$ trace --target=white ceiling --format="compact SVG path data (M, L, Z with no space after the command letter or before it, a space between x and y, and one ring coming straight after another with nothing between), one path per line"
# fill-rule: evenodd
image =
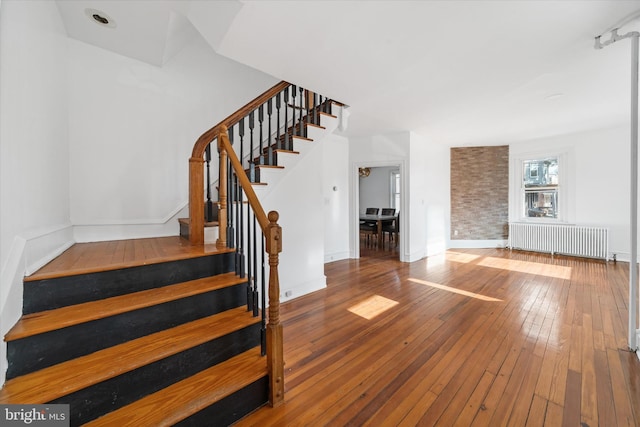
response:
M130 1L56 0L69 36L161 67L198 30L216 52L274 76L324 93L351 106L350 135L411 130L434 142L450 145L500 144L621 124L629 121L630 41L624 40L601 50L594 49L594 37L640 9L640 1L303 1L238 0L220 1ZM102 28L83 15L86 8L100 9L116 20L116 28ZM637 22L622 29L637 29Z

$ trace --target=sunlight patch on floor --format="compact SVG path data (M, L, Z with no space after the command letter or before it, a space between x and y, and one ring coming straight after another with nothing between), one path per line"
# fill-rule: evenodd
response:
M407 279L412 282L432 287L454 293L478 299L485 301L494 302L499 302L503 300L463 290L456 288L443 285L414 278Z
M449 251L447 251L445 256L448 261L452 261L462 263L468 263L476 260L481 257L478 255L465 253L461 253Z
M366 319L370 320L400 303L399 302L378 295L373 295L365 300L347 309L350 312Z
M562 266L547 264L525 261L504 259L491 257L486 257L476 265L487 267L502 269L518 272L551 277L562 279L570 279L571 275L571 267Z

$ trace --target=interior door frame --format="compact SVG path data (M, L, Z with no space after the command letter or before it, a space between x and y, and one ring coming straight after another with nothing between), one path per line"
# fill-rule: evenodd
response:
M359 212L359 198L360 194L359 175L359 168L366 167L374 168L377 167L396 167L400 170L401 204L399 217L401 225L399 243L399 260L406 263L409 258L408 253L409 243L408 222L409 218L408 213L409 206L408 201L408 180L406 174L406 170L405 161L400 159L394 160L372 161L364 161L352 162L350 177L351 185L351 192L349 213L350 219L350 258L360 258Z

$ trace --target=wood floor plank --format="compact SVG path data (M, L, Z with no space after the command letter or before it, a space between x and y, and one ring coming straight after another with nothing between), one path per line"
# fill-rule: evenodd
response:
M483 403L486 395L491 385L495 379L494 375L487 371L485 371L481 379L477 384L470 397L466 400L464 409L460 413L454 422L455 425L467 426L472 424L473 419L477 416L478 411L483 410Z
M613 392L610 378L608 374L609 370L606 350L594 350L594 364L596 379L596 394L598 417L598 421L597 425L605 426L610 425L616 425L616 419L614 403L612 398Z
M630 394L630 390L627 387L625 375L620 359L619 350L614 350L608 349L607 354L609 373L613 390L613 398L616 414L617 426L629 426L638 425L637 415L634 415L632 399L638 400L637 392ZM631 379L637 382L637 374Z
M569 369L567 376L567 382L563 414L563 427L577 426L580 425L581 415L581 385L582 377L580 373Z
M527 416L525 427L543 427L545 424L545 420L547 408L548 400L543 398L538 395L534 395L531 404L530 409Z
M563 426L563 421L564 411L562 406L558 405L553 402L548 402L547 406L547 410L545 416L545 421L544 426Z
M581 421L589 425L598 425L598 419L597 386L596 379L593 342L592 318L592 314L583 313L582 332L583 332L582 341L582 368L581 372L582 376L581 381Z

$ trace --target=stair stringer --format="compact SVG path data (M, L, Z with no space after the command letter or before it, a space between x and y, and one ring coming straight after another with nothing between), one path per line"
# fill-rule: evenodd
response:
M321 127L309 126L307 129L307 138L313 140L311 141L299 138L294 138L293 143L294 153L288 152L278 152L278 165L282 168L261 168L260 173L260 181L261 185L255 185L254 190L261 201L277 188L279 184L282 180L287 178L289 171L296 167L299 162L319 145L326 136L331 134L337 129L339 122L338 118L334 116L322 115L321 120Z

